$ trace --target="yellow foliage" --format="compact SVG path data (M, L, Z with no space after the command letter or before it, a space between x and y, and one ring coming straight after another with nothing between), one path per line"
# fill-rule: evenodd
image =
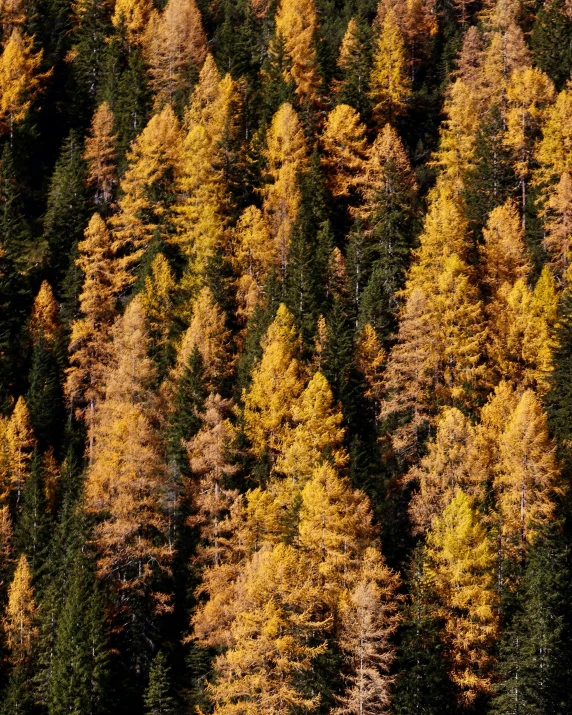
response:
M452 680L460 688L461 700L466 704L471 704L480 693L489 694L492 688L491 673L492 659L491 652L497 632L497 600L494 588L494 574L495 556L485 529L481 524L470 497L458 488L456 493L441 515L434 520L432 528L427 537L425 574L439 601L439 614L445 621L444 639Z
M141 293L141 305L146 317L148 331L151 339L154 353L158 354L167 349L174 316L174 296L176 288L176 282L168 261L163 254L159 253L155 258L145 279L143 291Z
M292 413L295 426L287 436L276 464L276 471L302 482L309 478L316 467L325 462L331 463L338 469L345 467L348 461L348 456L343 445L345 431L342 425L343 417L340 408L335 406L333 396L327 380L321 372L316 372L293 408Z
M291 76L294 81L296 93L301 101L314 103L318 100L320 81L317 70L317 64L315 44L315 37L318 25L316 9L313 0L281 0L276 15L276 31L283 40L285 51L290 61L290 67L285 72L285 79L288 83Z
M541 168L538 173L538 182L551 182L564 173L572 173L572 85L569 81L566 87L558 95L554 104L547 109L544 123L542 127L542 138L538 145L536 156Z
M566 172L561 175L558 185L549 187L548 196L543 211L545 230L546 234L543 243L551 258L551 267L560 279L565 278L569 282L569 272L572 231L572 175Z
M383 370L385 366L387 355L380 342L374 328L368 322L360 332L356 347L356 365L365 378L367 385L364 395L374 401L376 405L380 405L383 393Z
M356 185L357 178L364 173L367 156L367 142L365 136L365 126L361 123L359 115L354 109L346 105L342 104L335 107L328 115L322 137L322 143L325 154L322 160L328 179L328 183L333 196L349 196L351 191Z
M282 272L286 269L289 245L292 229L298 215L301 198L297 175L308 167L308 150L302 127L296 113L290 104L283 104L274 116L267 134L267 149L265 154L269 182L263 189L263 210L274 240L279 247L280 265Z
M33 451L36 445L36 441L31 424L28 409L24 399L21 395L17 401L11 416L6 426L4 436L6 441L7 461L6 466L7 472L2 479L4 486L3 490L11 489L16 492L16 499L19 504L23 487L25 482L29 476L30 465Z
M25 555L21 555L8 592L8 598L3 625L6 636L6 644L10 653L10 660L15 665L22 663L32 656L35 643L38 637L37 619L38 615L38 610L34 600L34 593L32 585L32 578L28 563Z
M96 201L99 200L106 204L110 202L117 179L116 162L116 136L114 132L114 117L109 104L105 102L99 106L94 114L89 135L86 139L84 157L87 163L88 169L87 181L96 192Z
M302 369L298 360L299 340L292 316L285 306L281 303L275 319L261 342L263 350L262 358L253 370L251 387L243 392L245 432L252 443L253 453L259 457L268 452L271 459L275 459L282 449L288 434L292 427L295 406L303 390L303 382Z
M6 42L15 28L20 28L26 22L26 0L0 0L0 22L2 45Z
M53 345L58 343L62 336L62 327L59 315L60 309L58 304L54 297L52 289L47 281L43 281L33 304L30 325L31 334L35 342L39 339L40 334L44 340Z
M152 0L115 0L114 12L112 18L113 25L117 28L123 26L126 28L130 41L134 43L141 43L144 37L144 33L152 10L153 4Z
M172 104L189 85L189 76L192 70L199 71L207 53L207 40L202 25L202 19L195 0L169 0L162 13L153 10L147 27L145 48L149 63L152 80L151 85L155 94L154 105L157 111L167 102Z
M411 81L407 71L405 45L402 33L398 25L394 10L390 8L385 15L374 52L373 66L370 79L374 115L380 125L384 125L387 121L391 121L406 111L407 101L411 94Z
M14 29L0 57L0 130L9 132L13 134L14 126L25 118L31 106L41 89L41 85L48 77L49 73L42 74L38 71L42 63L42 49L37 54L33 52L34 39L20 33L19 29Z

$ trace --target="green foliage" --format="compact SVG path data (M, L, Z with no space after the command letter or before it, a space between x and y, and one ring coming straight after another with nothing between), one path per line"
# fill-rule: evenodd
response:
M151 663L149 674L149 682L144 695L145 712L149 715L174 715L176 711L173 698L170 695L169 669L165 654L160 650Z
M557 89L561 89L569 78L572 70L572 21L569 8L564 0L549 0L540 7L531 33L531 45L537 66L545 72L554 82Z

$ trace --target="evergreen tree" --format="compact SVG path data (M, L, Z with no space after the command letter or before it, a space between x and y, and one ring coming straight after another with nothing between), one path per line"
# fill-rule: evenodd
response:
M145 711L149 715L175 715L176 712L173 698L170 695L169 669L164 653L160 650L152 661L149 674L149 682L144 695Z
M532 29L531 46L536 63L552 80L560 90L568 79L572 70L572 19L568 8L563 0L551 0L543 5L539 10Z

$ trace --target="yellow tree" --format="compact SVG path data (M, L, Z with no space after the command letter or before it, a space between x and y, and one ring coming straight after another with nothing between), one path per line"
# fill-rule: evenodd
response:
M14 29L22 27L26 20L26 5L25 0L0 0L0 10L1 44L4 44L9 38Z
M394 10L390 8L385 15L379 34L374 52L373 66L370 79L371 86L370 90L374 114L380 126L402 114L406 111L407 101L411 94L411 81L407 72L405 46L403 36L399 28Z
M372 400L378 409L380 408L383 395L383 374L386 362L387 355L372 325L368 322L360 332L356 346L356 365L366 380L367 388L364 393L364 396Z
M443 412L437 425L436 436L428 445L428 452L419 465L410 469L406 477L407 481L413 481L418 485L418 489L414 494L408 507L415 534L424 533L431 525L434 519L440 515L453 498L458 487L478 497L482 496L479 492L483 475L475 471L473 457L475 438L475 431L468 419L456 408L449 408Z
M9 508L7 505L0 506L0 593L4 594L6 583L6 578L11 569L13 548L12 543L13 534Z
M112 18L113 25L117 28L123 26L126 28L130 41L134 44L139 44L143 42L145 30L147 26L153 5L152 0L115 0L114 12Z
M301 395L297 404L293 407L292 414L295 426L286 438L276 465L276 471L290 476L301 483L310 477L314 469L322 462L329 462L337 468L345 467L349 459L343 444L345 431L342 426L343 418L340 407L334 404L334 398L327 380L322 373L316 372Z
M250 316L259 302L267 278L272 268L278 266L278 247L271 237L269 228L261 211L256 206L249 206L242 214L239 219L234 233L233 262L238 277L237 284L238 315L245 320Z
M169 574L173 553L166 541L168 522L166 510L166 466L159 437L157 402L152 390L156 373L148 354L149 342L145 329L145 320L140 298L136 296L113 328L113 359L107 373L105 397L98 412L95 430L95 455L86 480L86 509L96 518L93 539L97 554L98 578L107 580L117 592L119 614L128 615L128 620L134 627L138 619L138 604L150 613L162 612L169 607L169 596L153 585L156 578L162 579Z
M497 633L497 604L494 586L494 572L495 558L486 530L480 521L471 498L458 488L456 493L441 515L434 520L432 528L427 537L425 575L436 596L438 604L437 612L444 620L444 642L449 663L451 678L458 688L461 702L465 704L471 704L479 694L489 694L492 689L492 649Z
M153 116L146 127L133 143L127 155L129 165L120 185L122 198L118 202L118 213L112 217L111 222L115 260L115 278L118 290L122 292L129 288L136 279L136 271L153 237L158 233L165 239L171 230L168 222L170 205L174 197L174 180L175 168L180 158L180 129L178 121L170 106L166 106L160 113Z
M39 69L42 63L43 50L35 54L33 50L34 40L20 33L19 29L14 29L0 56L0 131L9 132L12 139L15 125L22 121L26 116L31 106L41 89L42 84L50 73L40 73Z
M398 580L384 562L380 552L376 548L370 547L364 551L362 567L355 584L343 599L341 607L341 628L338 640L350 671L343 676L347 684L345 693L340 699L341 705L335 712L345 715L361 715L374 712L379 713L390 712L391 698L391 687L395 678L390 673L395 657L395 650L391 639L399 623L397 590Z
M170 361L172 348L171 334L175 317L174 295L176 288L176 281L168 261L163 254L159 253L155 258L145 279L144 287L141 296L141 304L145 314L147 323L147 328L152 347L151 354L157 360L160 376Z
M197 558L202 564L219 567L223 560L223 553L231 548L230 541L235 535L226 528L230 521L224 518L237 498L238 492L229 488L229 481L238 470L237 466L231 463L235 431L229 419L232 408L232 401L221 399L220 395L211 393L206 400L202 427L196 435L186 444L191 470L199 479L191 485L192 506L194 513L190 519L191 524L199 528L201 543L198 549Z
M259 363L254 367L251 387L243 392L245 432L251 442L254 454L259 458L268 453L271 460L275 460L282 449L288 433L292 429L294 408L303 390L303 379L302 368L299 362L299 340L291 313L281 303L275 319L261 342L263 352Z
M198 75L207 53L207 39L202 26L202 19L195 0L169 0L162 13L154 11L147 26L146 49L152 80L151 84L155 95L154 101L156 109L160 109L167 102L171 104L186 99L184 95L194 75Z
M508 108L506 117L507 129L504 139L506 146L512 150L514 168L521 185L522 219L524 227L527 195L527 188L531 170L531 166L537 134L546 115L547 107L553 102L554 90L552 82L545 74L536 68L528 67L513 71L506 93L508 104Z
M21 395L17 401L11 416L5 428L5 436L7 451L7 460L6 464L7 472L2 481L10 487L16 494L16 502L19 504L23 487L30 473L30 467L33 451L36 445L36 440L31 425L29 413L24 399Z
M524 558L529 545L533 543L544 525L553 519L556 496L562 492L560 486L555 444L549 437L547 419L539 400L531 390L526 390L522 395L499 441L501 460L493 486L496 494L503 556L520 561Z
M296 93L302 103L308 102L316 103L319 98L320 79L318 74L315 44L315 37L318 25L316 9L313 0L281 0L276 17L276 31L284 41L284 48L290 62L285 74L286 82L292 77L294 81Z
M535 155L540 167L537 172L536 180L540 183L552 183L565 172L572 173L572 85L570 81L565 88L558 94L554 103L547 108L542 129L542 137L537 146Z
M193 304L191 321L189 327L185 333L178 354L176 372L182 371L187 364L196 347L202 358L204 369L206 389L212 392L217 390L226 377L231 373L233 366L232 357L230 353L230 333L226 327L226 316L214 299L211 290L205 286L198 295Z
M95 111L89 134L86 139L84 156L88 169L87 181L95 193L95 203L102 203L106 206L110 203L117 180L116 155L116 135L114 131L114 117L109 103L104 102Z
M325 651L325 641L311 646L311 639L319 639L321 622L315 616L318 592L309 581L306 566L298 551L289 545L279 544L273 547L267 545L257 552L244 570L236 587L236 614L230 627L231 647L214 662L215 677L209 687L209 694L215 704L214 713L218 715L247 715L254 712L266 715L284 715L295 710L311 712L317 709L320 699L318 695L309 693L300 682L299 675L310 671L314 658Z
M30 330L34 342L37 342L41 334L44 340L51 345L55 345L62 339L62 327L60 319L60 308L55 298L51 287L47 281L43 281L37 296L34 301L30 323Z
M308 150L302 127L296 113L290 104L283 104L274 116L267 134L267 147L265 155L269 182L262 190L264 200L263 211L270 227L272 237L279 248L280 267L283 273L287 265L289 245L292 229L298 215L301 197L297 176L308 167Z
M37 620L38 610L34 600L34 593L30 569L25 555L21 555L8 591L8 599L3 624L10 661L15 665L21 664L31 658L33 654L33 649L38 636Z
M545 236L543 243L551 259L550 266L561 281L566 276L570 263L572 232L572 175L565 171L561 176L556 186L550 188L542 213L544 218Z
M94 454L94 433L97 408L104 394L104 373L110 361L111 350L110 339L111 328L115 315L115 293L114 264L111 249L111 236L102 218L96 212L85 231L84 240L78 244L77 266L84 272L84 280L79 299L81 317L72 324L70 343L70 366L67 371L65 390L70 407L86 422L88 430L88 452L91 465Z
M341 103L331 111L328 115L322 137L322 143L324 150L324 156L322 160L330 189L334 197L344 196L348 197L356 186L356 179L364 173L368 150L365 134L365 126L361 123L359 115L353 108Z

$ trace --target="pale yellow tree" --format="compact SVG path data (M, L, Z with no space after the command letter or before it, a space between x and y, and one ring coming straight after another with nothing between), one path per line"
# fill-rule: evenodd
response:
M21 555L8 591L8 597L3 624L10 661L15 665L21 664L32 657L33 649L38 637L39 632L37 627L38 611L34 598L34 592L32 584L32 577L26 555Z
M125 27L129 40L134 44L142 44L145 32L153 6L152 0L115 0L114 12L112 18L113 25L117 28L123 26Z
M95 111L89 134L86 139L84 157L88 167L88 182L95 193L96 203L102 202L106 205L110 203L117 180L116 153L116 135L114 131L114 117L109 103L104 102Z
M329 187L334 196L349 196L351 192L356 186L358 177L364 173L368 152L367 141L365 137L365 126L361 121L356 109L340 103L328 115L321 139L324 150L324 155L322 162L325 169Z

